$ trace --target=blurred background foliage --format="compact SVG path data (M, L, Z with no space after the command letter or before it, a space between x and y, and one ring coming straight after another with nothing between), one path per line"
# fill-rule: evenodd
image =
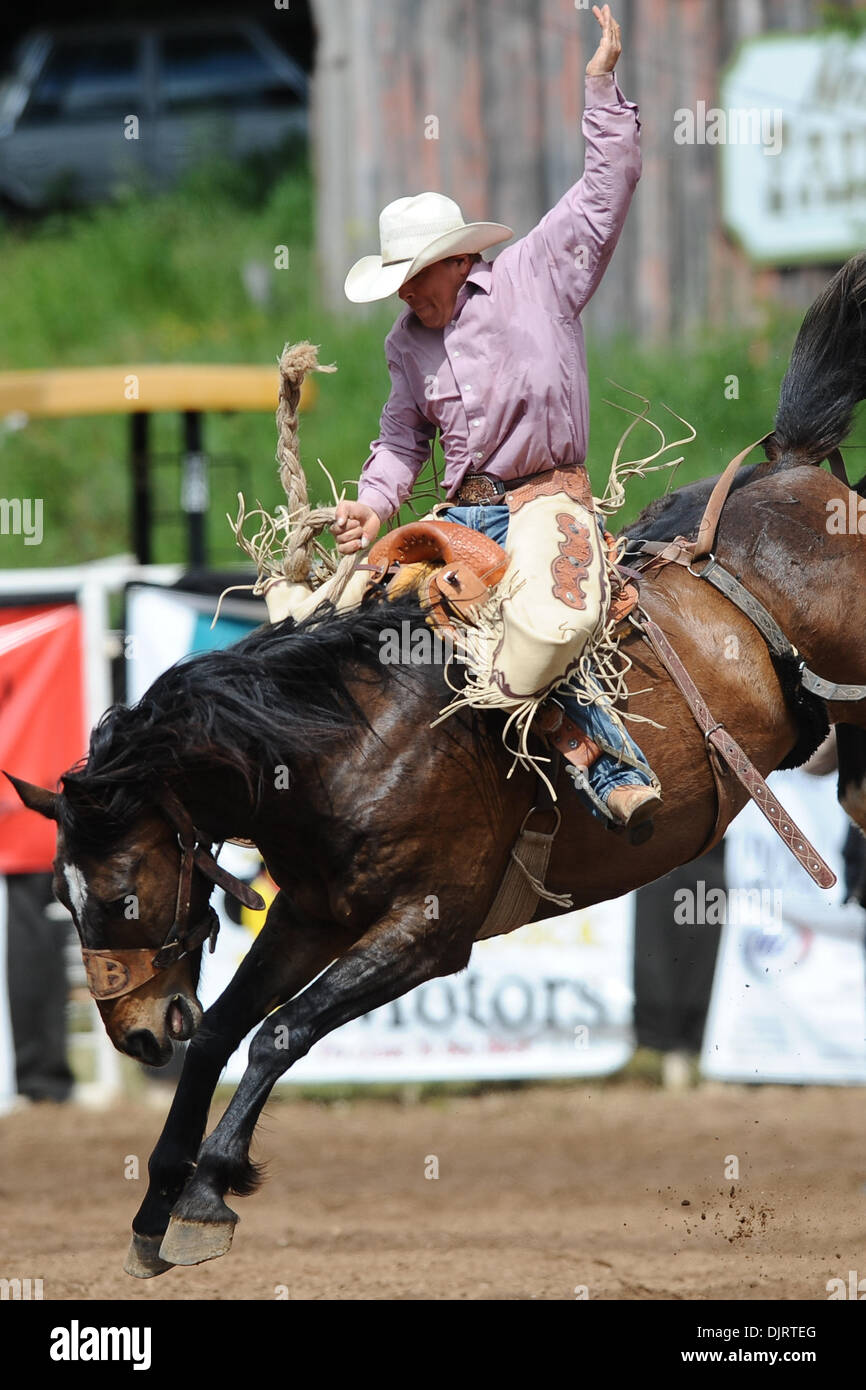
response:
M242 165L214 163L196 170L175 190L156 196L130 193L122 202L0 224L0 370L152 362L275 363L285 342L309 339L320 345L320 361L337 363L338 374L318 377L315 407L301 418L302 455L313 500L327 500L328 486L315 461L320 457L339 483L357 480L390 388L382 342L400 306L396 300L338 323L317 302L313 241L314 202L311 172L304 156L290 150ZM800 319L768 300L759 311L760 326L738 334L697 333L686 346L639 348L624 338L588 344L591 410L590 470L596 494L602 492L616 443L628 419L604 400L631 401L608 382L651 398L653 417L673 440L681 430L662 405L687 418L698 432L674 478L662 472L632 483L616 526L625 524L664 489L719 471L736 451L771 428L779 386ZM42 496L45 536L41 547L15 547L2 563L40 566L84 561L130 549L130 499L127 417L0 422L0 492L6 496ZM208 542L212 565L241 562L224 513L235 512L237 488L271 508L282 500L274 460L275 424L267 414L208 415L204 443L214 457ZM178 507L180 426L176 415L154 416L153 447L158 459L158 506L170 515L154 529L155 561L184 559L183 519ZM655 432L639 425L627 446L629 458L656 448ZM288 246L289 268L275 269L275 247ZM859 477L857 433L849 471ZM607 275L617 275L617 252Z

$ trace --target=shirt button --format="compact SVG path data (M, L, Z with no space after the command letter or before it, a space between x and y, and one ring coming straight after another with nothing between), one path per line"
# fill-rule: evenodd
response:
M478 427L482 423L480 419L476 418L471 421L472 427Z
M483 452L479 451L478 450L475 454L476 459L481 460L483 457Z
M471 385L472 384L464 384L464 390L468 392L469 392L473 389Z
M460 351L459 349L455 349L453 354L456 358L460 356Z
M456 319L452 319L450 323L450 326L455 326L457 325L457 321Z

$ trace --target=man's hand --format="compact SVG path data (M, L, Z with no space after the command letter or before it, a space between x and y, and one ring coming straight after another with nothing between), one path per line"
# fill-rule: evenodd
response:
M613 71L621 52L621 43L620 26L612 17L609 5L605 4L601 9L597 6L593 5L593 13L602 28L602 36L596 51L586 68L586 76L603 75Z
M369 506L360 502L342 501L337 506L335 520L330 528L337 539L337 548L340 554L344 555L352 553L369 546L376 537L382 523L378 514Z

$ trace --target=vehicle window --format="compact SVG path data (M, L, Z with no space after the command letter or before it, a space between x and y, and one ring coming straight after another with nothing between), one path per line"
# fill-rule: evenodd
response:
M82 43L62 43L55 45L35 85L21 123L55 119L72 120L105 115L125 115L140 110L143 90L135 40L113 40Z
M301 99L283 77L243 34L226 32L222 34L188 34L163 37L161 42L160 93L162 104L172 110L181 110L206 105L216 106L255 105L297 105Z

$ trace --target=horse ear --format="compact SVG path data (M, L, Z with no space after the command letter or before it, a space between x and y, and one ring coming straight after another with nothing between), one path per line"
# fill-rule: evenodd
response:
M5 771L4 774L12 784L20 799L26 807L49 819L57 821L58 817L57 805L58 797L57 793L51 791L17 778Z

